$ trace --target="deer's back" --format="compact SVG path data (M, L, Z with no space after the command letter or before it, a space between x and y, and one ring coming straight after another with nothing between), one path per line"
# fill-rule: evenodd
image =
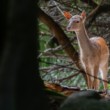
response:
M96 48L99 48L102 55L103 54L104 56L104 54L108 54L109 52L109 51L106 41L105 42L104 38L100 37L92 37L94 38L90 38L92 44L96 46Z
M100 59L100 60L102 63L107 61L109 56L109 49L105 40L103 39L105 38L99 37L92 37L94 38L90 38L91 43L95 46L93 47L97 49L95 51L98 55L99 53Z

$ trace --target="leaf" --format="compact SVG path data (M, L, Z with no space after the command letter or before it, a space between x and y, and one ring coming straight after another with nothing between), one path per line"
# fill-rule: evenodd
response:
M72 16L70 12L64 11L64 13L63 11L64 15L66 18L67 19L69 20Z

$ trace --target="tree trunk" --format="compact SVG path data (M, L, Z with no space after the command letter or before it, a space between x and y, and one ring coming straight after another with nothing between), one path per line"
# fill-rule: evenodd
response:
M8 12L4 18L7 20L6 23L7 31L5 28L4 30L6 37L5 35L6 40L4 40L3 45L4 45L1 58L0 75L0 110L36 110L40 108L40 110L44 110L48 109L49 110L48 104L48 100L44 91L44 85L39 75L37 56L38 52L38 47L36 46L39 46L38 39L37 20L36 11L37 13L36 4L37 4L36 0L24 0L18 1L20 0L9 1L8 6L6 12ZM2 38L5 36L1 36Z

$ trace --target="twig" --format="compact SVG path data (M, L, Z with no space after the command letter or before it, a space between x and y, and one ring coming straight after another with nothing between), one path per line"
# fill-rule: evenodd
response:
M67 67L73 64L72 62L72 64L64 65L55 64L53 63L40 60L40 62L42 62L50 64L62 67L64 67L74 70L78 71L79 72L75 74L68 77L70 78L71 78L79 74L80 71L81 73L81 71L77 69L72 67ZM108 83L109 83L109 82L103 79L92 75L88 73L84 73L87 74L91 77L93 77L100 80L101 81ZM65 80L69 78L67 77L68 78L64 78L60 80ZM52 67L51 72L53 69ZM56 69L55 67L54 70ZM58 68L60 67L56 67Z
M63 80L67 80L76 76L79 75L80 71L76 73L69 76L65 78L57 79L57 81L62 82Z
M99 79L99 80L104 82L109 83L108 81L98 77L92 75L88 73L85 74L87 74L91 77L94 77L95 79Z
M65 65L62 65L53 63L40 60L39 61L41 62L52 65L63 67L66 68L64 67L77 71L78 71L80 70L72 67L68 67L74 64L73 62L69 64Z
M68 14L69 18L65 17L65 12L64 12L60 9L55 1L54 2L57 8L61 13L64 17L65 18L68 20L72 15L70 13L66 12Z
M97 7L93 10L92 10L88 16L87 15L87 19L91 18L91 16L93 16L100 7L101 5L104 1L105 0L101 0L101 1Z
M40 53L38 57L36 58L40 58L43 54L48 53L52 52L51 53L61 50L62 50L61 46L57 46L56 48L50 48L45 50L44 52Z
M60 9L55 1L52 1L56 4L55 5L59 11L60 11L63 16L64 16L64 14L62 10Z
M71 41L67 43L62 47L61 45L56 47L57 48L50 48L45 50L45 51L40 53L37 58L39 58L44 54L51 53L55 53L53 52L59 51L65 48L71 44L69 43L71 43L77 38L73 37L75 38L71 38L70 40Z

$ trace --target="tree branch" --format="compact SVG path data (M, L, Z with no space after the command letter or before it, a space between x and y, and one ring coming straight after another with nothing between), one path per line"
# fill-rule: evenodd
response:
M89 24L87 24L87 27L90 27L91 24L93 23L93 21L96 19L96 17L100 14L104 12L107 12L110 11L110 4L103 4L104 3L104 0L101 0L101 2L98 5L93 0L88 0L87 2L86 0L81 0L82 2L86 3L96 9L93 9L88 16L87 18L89 20ZM102 4L103 4L103 5ZM96 7L96 8L95 8Z
M38 16L39 20L40 20L49 27L51 31L55 34L55 36L59 43L62 47L66 47L64 49L65 51L72 60L76 65L82 72L83 74L84 72L84 71L81 66L80 64L79 57L78 53L77 52L73 46L72 47L71 43L69 39L57 23L50 17L46 14L39 8L37 9L38 11ZM68 45L65 46L65 44L67 44L68 42ZM85 77L85 74L82 75Z

